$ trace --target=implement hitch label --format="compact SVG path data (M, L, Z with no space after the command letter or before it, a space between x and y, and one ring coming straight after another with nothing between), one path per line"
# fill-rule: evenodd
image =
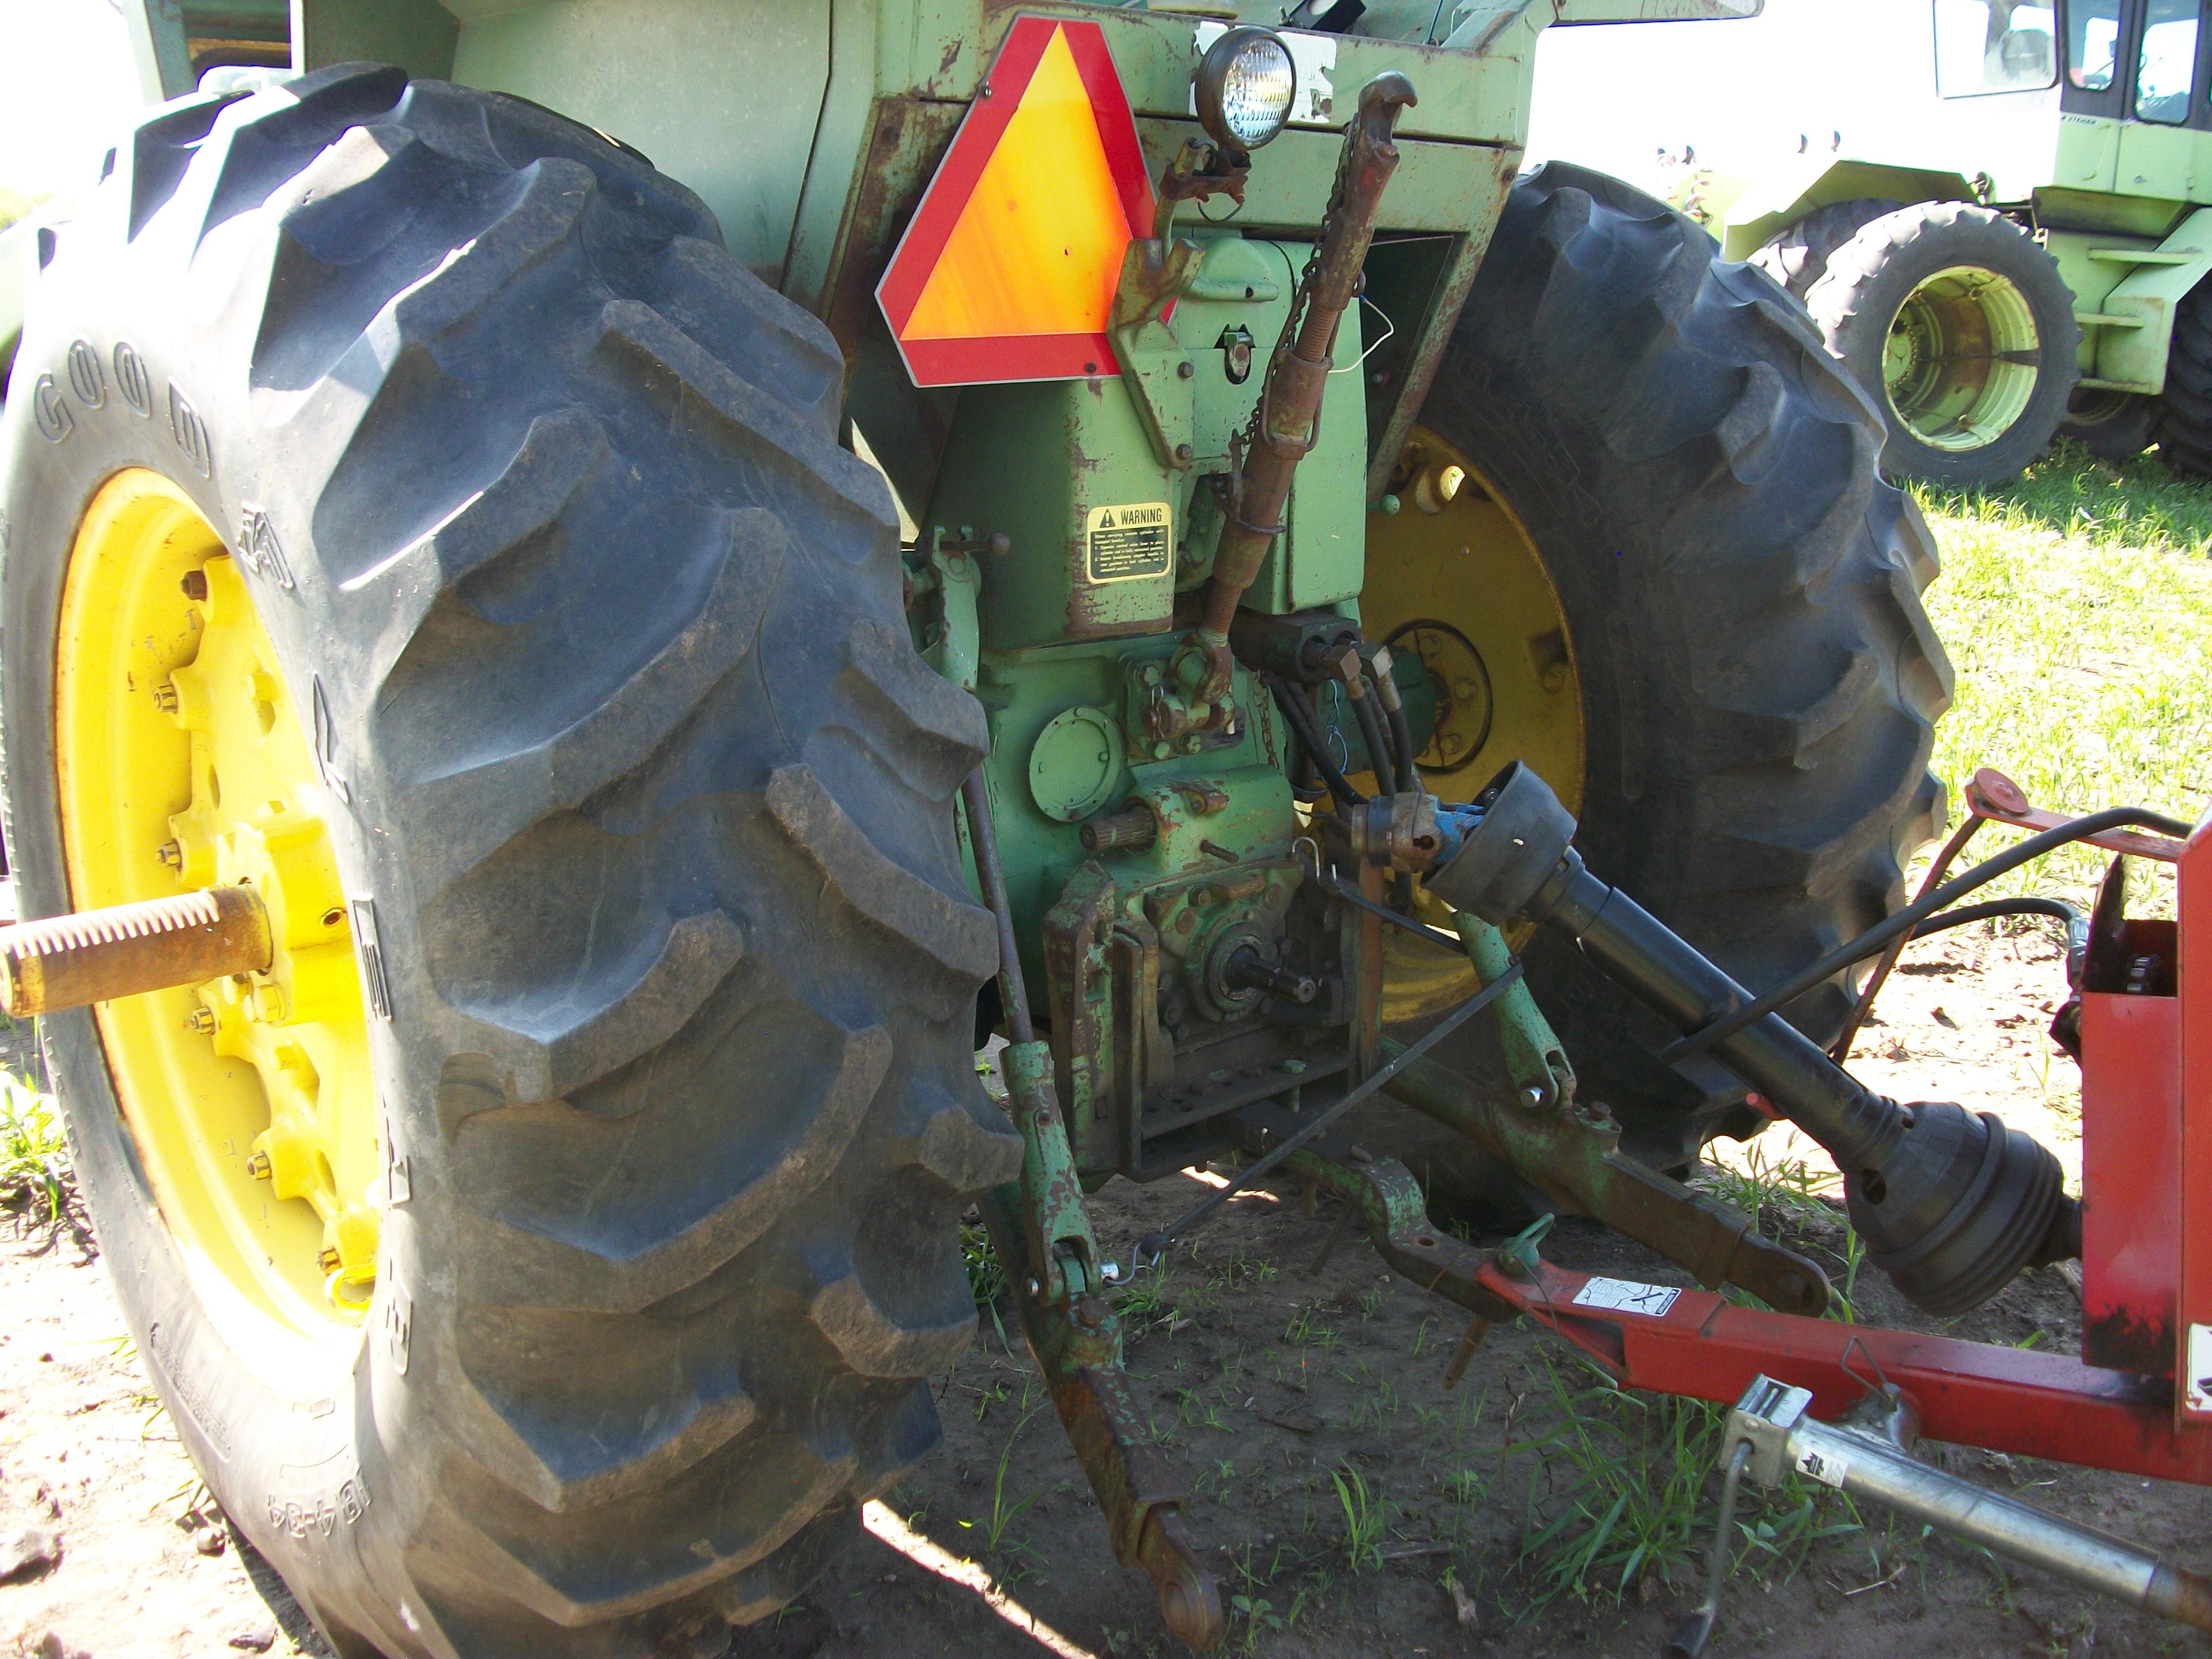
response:
M1085 573L1087 580L1094 585L1159 576L1170 570L1172 558L1171 509L1164 501L1102 507L1091 509L1087 518L1085 542Z
M1591 1277L1572 1298L1575 1304L1611 1310L1634 1312L1653 1317L1663 1316L1674 1304L1680 1294L1679 1289L1602 1277Z

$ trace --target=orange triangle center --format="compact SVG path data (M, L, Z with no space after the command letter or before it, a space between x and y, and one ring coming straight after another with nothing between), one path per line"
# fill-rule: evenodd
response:
M1131 229L1114 180L1091 100L1063 33L1057 27L930 274L902 334L914 340L1103 332Z

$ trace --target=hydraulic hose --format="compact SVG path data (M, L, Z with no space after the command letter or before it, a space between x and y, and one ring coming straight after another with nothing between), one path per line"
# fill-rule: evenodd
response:
M1921 921L1949 906L1954 900L2021 866L2057 848L2116 828L2141 827L2185 838L2192 833L2191 827L2164 815L2136 808L2113 808L2080 817L2042 832L1976 866L1816 962L1781 987L1747 1002L1662 1051L1661 1059L1671 1064L1711 1048L1781 1007L1851 964L1874 954L1897 937L1911 933Z
M1398 793L1398 783L1389 747L1377 707L1377 699L1363 686L1355 684L1348 688L1351 701L1376 781L1376 793L1382 796Z
M1352 787L1330 756L1313 718L1312 712L1304 703L1298 688L1271 675L1263 676L1288 724L1338 804L1349 808L1364 804L1365 798Z

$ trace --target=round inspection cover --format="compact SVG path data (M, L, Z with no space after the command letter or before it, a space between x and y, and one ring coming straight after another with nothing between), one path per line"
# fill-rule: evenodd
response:
M1123 771L1122 740L1118 727L1109 714L1095 707L1078 706L1063 711L1047 724L1032 747L1028 771L1033 798L1041 811L1060 822L1074 822L1090 816L1108 802Z

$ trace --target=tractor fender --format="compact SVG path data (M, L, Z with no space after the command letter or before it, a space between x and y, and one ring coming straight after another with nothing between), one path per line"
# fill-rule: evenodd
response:
M1751 182L1729 205L1717 228L1725 259L1743 261L1780 230L1808 213L1832 203L1864 198L1888 198L1906 204L1944 200L1976 201L1976 193L1964 176L1956 172L1830 156L1803 159L1796 166Z
M2100 309L2107 317L2142 319L2142 326L2108 325L2096 330L2095 376L2099 382L2154 395L2163 392L2176 313L2182 301L2212 270L2212 208L2199 208L2157 245L2158 262L2137 265L2110 290Z

